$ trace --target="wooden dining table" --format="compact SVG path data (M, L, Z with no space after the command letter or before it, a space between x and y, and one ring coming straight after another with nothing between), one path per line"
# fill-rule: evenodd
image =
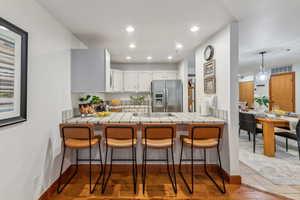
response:
M256 117L257 123L262 124L263 128L263 132L264 150L264 155L271 157L274 157L275 155L275 134L274 127L289 127L289 122L288 120L273 118L266 118Z

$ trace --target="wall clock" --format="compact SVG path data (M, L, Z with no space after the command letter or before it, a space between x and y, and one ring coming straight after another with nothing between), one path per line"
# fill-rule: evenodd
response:
M211 60L213 58L214 54L214 50L213 46L209 45L205 48L204 53L204 59L207 61Z

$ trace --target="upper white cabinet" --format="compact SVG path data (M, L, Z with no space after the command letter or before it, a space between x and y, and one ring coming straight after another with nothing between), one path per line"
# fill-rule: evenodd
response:
M71 51L71 88L72 92L99 92L108 91L110 87L109 81L107 78L107 73L110 73L110 56L108 51L102 48L96 49L75 49Z
M136 71L125 71L124 70L123 75L124 81L123 79L124 85L124 91L127 91L134 92L138 91L138 72Z
M108 50L106 48L105 51L105 85L106 83L105 91L110 91L112 90L112 86L113 82L112 84L111 69L111 56Z
M123 72L121 70L117 70L111 69L111 79L112 85L111 83L112 88L111 86L111 91L118 92L123 91Z
M153 79L153 72L152 72L143 71L138 73L138 85L139 91L146 92L150 92L151 88L151 82Z
M154 72L153 73L153 80L176 80L177 78L177 72L175 71L156 71Z

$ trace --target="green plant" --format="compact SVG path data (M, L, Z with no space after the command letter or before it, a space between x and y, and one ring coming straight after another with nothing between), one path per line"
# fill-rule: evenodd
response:
M141 105L144 101L145 97L143 96L139 96L133 97L135 96L130 96L130 98L133 102L134 105Z
M263 106L268 107L269 101L268 97L264 96L260 97L255 97L255 100L260 106L265 105Z
M87 95L83 97L78 98L80 99L78 100L83 103L88 103L89 99L90 99L91 95Z
M100 97L96 96L92 96L92 97L90 101L91 104L99 104L102 100Z

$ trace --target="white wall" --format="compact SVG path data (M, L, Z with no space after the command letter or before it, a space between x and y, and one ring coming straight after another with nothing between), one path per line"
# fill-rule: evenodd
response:
M228 111L228 122L224 132L223 142L221 150L223 165L225 170L231 175L239 175L238 141L238 111L237 107L238 93L238 80L237 76L238 68L238 24L234 23L227 26L214 35L198 47L196 51L196 89L197 113L200 109L199 106L204 98L210 95L204 94L203 79L203 65L205 61L203 55L204 50L207 45L212 45L215 50L215 54L214 58L216 61L216 93L218 104L218 109Z
M60 139L58 126L61 121L61 111L67 109L71 109L70 76L70 47L79 48L84 46L64 27L42 7L35 0L0 0L0 12L2 17L23 29L29 33L28 78L28 121L23 123L5 127L0 129L0 150L1 166L0 175L1 179L0 184L0 199L19 200L36 200L59 175L59 166L61 161L60 146Z
M178 63L178 77L181 81L182 79L183 89L183 112L188 112L188 69L189 71L188 65L188 61L186 60L184 60Z
M177 71L177 64L173 63L167 64L169 63L112 63L111 67L112 69L116 69L132 71Z

